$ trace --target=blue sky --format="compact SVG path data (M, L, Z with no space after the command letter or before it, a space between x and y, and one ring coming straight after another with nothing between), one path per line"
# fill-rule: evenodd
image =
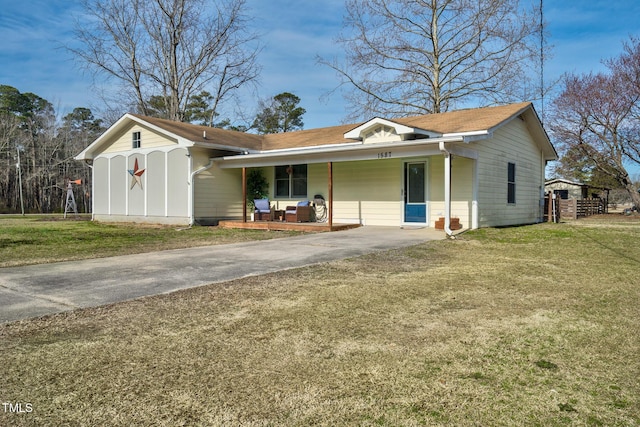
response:
M261 33L264 47L259 60L263 68L258 96L264 99L285 91L296 93L302 100L301 104L307 111L304 117L305 129L340 124L345 115L345 102L339 93L325 96L338 82L333 70L316 64L315 56L332 57L340 54L340 47L335 45L333 40L341 29L344 6L344 0L248 0L257 30ZM73 16L80 11L80 0L0 0L0 83L15 87L22 92L32 92L52 102L61 115L81 105L98 111L102 106L101 101L92 93L90 76L84 74L73 61L69 53L59 48L60 44L73 42ZM640 36L640 0L545 0L545 17L549 33L548 43L553 46L553 57L548 61L545 73L549 79L557 78L565 72L585 73L602 69L601 60L618 55L622 49L622 42L632 35ZM256 98L248 98L247 103L251 107L258 103Z

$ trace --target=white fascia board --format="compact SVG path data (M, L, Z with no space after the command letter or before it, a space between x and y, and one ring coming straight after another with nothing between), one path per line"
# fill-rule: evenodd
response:
M193 146L212 149L219 150L228 151L232 151L240 153L256 153L256 151L241 147L215 143L194 142L186 140L191 144L190 147Z
M378 125L382 125L394 128L398 135L415 134L426 135L430 137L440 137L440 134L423 129L406 126L389 120L376 117L344 134L345 139L355 139L359 140L362 139L362 134L365 130Z
M179 146L186 147L190 147L194 145L194 143L162 128L145 121L128 113L123 116L92 143L74 158L77 160L89 160L94 158L93 152L101 146L112 134L117 132L132 122L142 125L168 137L177 140Z
M306 147L299 147L279 149L269 150L264 150L251 153L250 154L262 155L264 154L291 153L317 151L332 151L336 150L340 151L347 147L362 146L363 144L360 140L359 142L336 144L328 144L318 145Z
M304 149L293 149L285 151L271 152L233 156L226 156L215 159L220 168L258 167L279 165L293 163L320 163L332 161L340 162L349 161L384 159L440 154L439 141L450 143L464 141L460 136L451 138L438 138L398 142L392 142L373 144L351 144L347 146Z
M94 158L94 156L89 154L102 144L104 140L108 139L111 134L115 132L120 128L123 127L125 122L136 118L127 113L119 119L111 126L104 132L93 142L83 150L76 156L73 158L76 160L89 160Z
M461 132L457 133L453 133L443 134L443 137L459 137L463 138L463 142L468 143L480 140L491 138L494 133L488 130L480 130L482 131Z

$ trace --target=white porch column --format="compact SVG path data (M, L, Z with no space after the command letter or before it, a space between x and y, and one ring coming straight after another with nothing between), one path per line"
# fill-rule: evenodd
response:
M445 217L444 224L444 229L448 236L452 236L452 230L450 229L451 209L451 155L449 152L445 152L444 167L444 178L445 182L444 197L444 205L445 203L444 212Z
M478 204L479 190L479 174L478 159L474 159L473 164L472 200L471 213L471 228L475 229L479 228L479 208Z

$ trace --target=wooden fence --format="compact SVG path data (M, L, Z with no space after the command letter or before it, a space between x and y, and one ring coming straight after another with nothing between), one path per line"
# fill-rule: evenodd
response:
M563 219L576 219L593 215L606 213L608 212L607 205L604 199L598 198L580 199L582 200L572 199L567 199L553 198L549 193L545 198L545 216L544 220L547 222L557 222Z

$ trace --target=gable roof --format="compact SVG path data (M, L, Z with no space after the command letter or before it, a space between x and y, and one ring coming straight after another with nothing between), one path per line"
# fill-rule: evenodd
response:
M242 152L264 153L274 150L301 149L317 147L334 146L338 147L342 144L354 144L360 140L359 132L377 123L387 123L401 128L403 132L412 132L426 136L461 136L469 138L490 136L493 132L513 119L520 117L525 121L534 139L540 146L546 160L555 160L557 155L531 103L527 102L502 106L478 108L392 119L375 118L367 122L274 134L258 135L184 123L132 114L128 114L124 116L88 147L79 154L76 159L90 159L108 144L110 136L125 128L133 122L146 126L175 139L184 146L200 146Z
M204 126L196 125L140 115L127 113L116 122L91 144L75 157L76 160L92 159L103 150L112 142L110 138L134 124L138 124L151 129L172 139L178 140L178 144L186 147L199 146L223 150L242 152L249 150L260 150L262 145L262 137L258 135Z
M558 183L562 183L581 187L588 186L588 184L583 183L569 180L562 178L557 178L545 181L545 185L550 185Z
M262 139L260 135L253 134L228 130L206 126L192 124L134 114L129 115L142 121L153 125L168 132L192 142L195 145L200 145L205 146L211 144L231 147L243 149L258 150L262 147Z
M499 106L469 109L396 119L400 123L422 128L445 135L449 135L471 133L482 131L492 132L502 125L533 107L530 102L526 102Z

